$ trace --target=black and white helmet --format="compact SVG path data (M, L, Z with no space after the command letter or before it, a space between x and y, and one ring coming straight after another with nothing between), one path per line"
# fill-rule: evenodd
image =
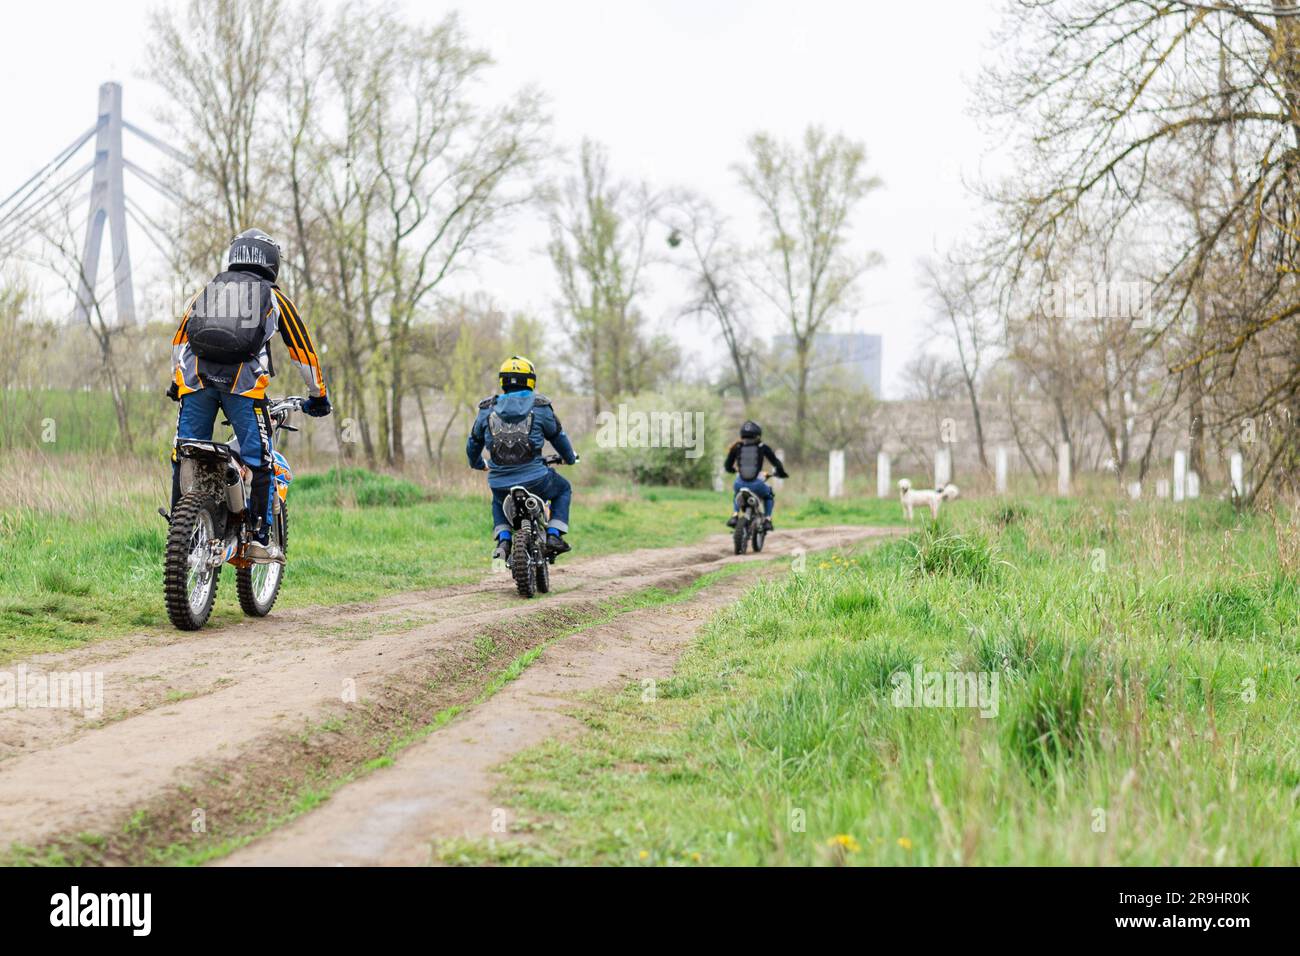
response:
M740 427L740 437L747 439L753 439L761 437L762 431L760 426L752 420L748 420Z
M280 247L269 235L260 229L252 228L242 232L231 241L228 256L228 266L229 270L252 272L272 282L276 281L280 265Z

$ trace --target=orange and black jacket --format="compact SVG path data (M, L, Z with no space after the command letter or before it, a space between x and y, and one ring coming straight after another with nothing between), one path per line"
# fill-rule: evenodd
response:
M235 366L199 358L190 348L187 333L187 326L194 302L187 307L173 339L173 376L180 396L204 388L212 388L257 399L264 398L269 380L274 374L269 345L278 330L286 346L290 362L298 368L306 383L309 397L326 396L326 387L317 353L310 336L293 303L278 287L273 287L273 306L264 318L262 345L255 359Z

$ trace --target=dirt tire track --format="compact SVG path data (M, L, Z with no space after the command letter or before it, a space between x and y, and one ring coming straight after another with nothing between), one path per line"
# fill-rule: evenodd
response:
M219 865L252 866L422 865L432 862L433 841L455 837L507 839L515 816L492 797L499 779L494 769L514 755L548 740L581 733L586 728L570 714L577 693L621 687L649 677L660 681L671 676L678 657L714 612L732 602L754 581L754 575L745 574L719 582L680 604L629 612L608 623L589 628L550 645L525 673L442 731L406 749L393 764L343 788L318 809L219 861ZM757 572L771 574L777 569L769 565Z
M508 625L533 646L611 600L652 587L675 589L737 560L759 563L794 552L852 545L868 537L894 533L891 529L835 527L780 532L761 558L730 556L729 538L719 535L698 546L638 551L555 566L554 593L532 603L518 599L506 574L486 574L479 583L434 591L403 593L365 604L297 610L258 621L190 633L158 632L109 641L66 653L40 655L25 664L38 671L102 671L106 709L99 720L64 710L0 710L0 849L16 843L35 847L69 833L114 831L132 811L211 775L213 766L237 767L242 758L275 750L311 725L358 709L340 700L345 678L354 681L358 703L376 708L378 726L400 725L402 696L429 697L424 688L446 678L448 699L464 699L466 674L472 677L475 638ZM522 649L507 640L500 646L512 654Z

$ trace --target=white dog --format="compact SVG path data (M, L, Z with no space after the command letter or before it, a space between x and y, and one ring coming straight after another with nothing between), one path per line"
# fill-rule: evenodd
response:
M900 497L905 517L910 522L913 518L913 508L918 505L928 506L931 512L932 519L937 519L942 501L946 499L950 500L958 497L959 491L956 485L949 483L943 489L912 491L910 480L904 479L898 482Z

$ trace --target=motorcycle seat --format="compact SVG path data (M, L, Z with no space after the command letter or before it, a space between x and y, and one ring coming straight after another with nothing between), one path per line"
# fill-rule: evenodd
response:
M179 457L192 458L207 458L222 461L230 461L236 454L227 444L210 441L183 439L177 443L177 452Z

